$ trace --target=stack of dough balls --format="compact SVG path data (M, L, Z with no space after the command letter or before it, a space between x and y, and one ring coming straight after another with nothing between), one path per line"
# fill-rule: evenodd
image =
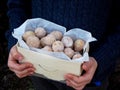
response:
M22 37L23 39L29 47L39 48L40 49L52 52L63 52L72 60L79 58L82 56L82 53L81 53L85 44L85 41L81 39L78 39L74 41L73 40L70 36L63 36L62 32L55 30L54 29L51 33L47 33L45 29L41 27L39 27L34 30L26 30L26 31L23 35Z

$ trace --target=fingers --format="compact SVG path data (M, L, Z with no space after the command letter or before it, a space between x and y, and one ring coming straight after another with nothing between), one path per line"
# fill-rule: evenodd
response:
M71 87L72 87L77 90L82 90L85 86L85 85L89 83L89 80L85 77L81 77L70 74L67 74L65 78L66 78L66 84Z
M82 82L78 81L79 77L71 74L67 74L65 77L66 80L71 81L71 80L75 82L76 83L80 83Z
M83 90L84 86L85 88L85 83L79 85L71 81L66 81L67 85L75 89L76 90Z
M82 68L85 72L82 76L83 78L86 77L90 80L90 78L91 80L95 72L97 67L97 63L95 59L91 57L90 56L90 60L87 62L83 63Z
M12 71L20 78L27 77L25 76L32 75L35 71L35 69L31 63L27 63L27 62L22 64L16 63L16 62L12 60L11 62L10 60L8 66L9 64L9 69Z
M20 64L17 63L18 61L23 59L23 57L17 50L16 46L13 46L10 51L8 59L8 67L12 68L13 67L18 68L16 67Z
M84 86L85 88L86 83L78 84L75 83L71 81L66 81L67 85L75 89L76 90L83 90Z
M25 77L29 75L32 75L33 74L35 69L31 68L27 68L22 71L14 70L14 71L19 78L21 78Z
M82 69L86 71L89 71L90 67L91 69L92 64L91 60L82 64Z
M32 64L28 63L24 63L22 64L18 64L17 68L13 66L14 67L10 67L10 69L14 72L15 72L16 75L20 78L27 77L25 76L32 75L35 71L35 69Z
M14 61L9 61L9 67L11 70L22 71L27 68L33 68L33 65L29 63L25 63L21 64L13 62Z
M83 63L82 65L82 69L86 71L89 71L91 68L96 68L96 64L97 64L95 59L91 57L90 57L89 61ZM94 66L95 67L93 67L93 66Z
M74 83L79 84L85 82L89 81L87 80L89 79L84 76L78 76L71 74L67 74L65 77L65 79L69 81L73 81Z
M85 72L83 75L79 76L73 75L74 74L69 74L65 75L66 83L68 86L72 87L77 90L82 90L87 84L91 82L92 79L97 67L97 63L94 58L89 58L91 59L87 62L83 63L82 68Z
M18 62L23 59L23 57L17 50L16 46L13 46L10 52L8 60L8 65L9 69L15 73L19 78L22 78L29 75L33 74L35 71L35 70L34 66L30 63L26 62L21 64L19 63Z

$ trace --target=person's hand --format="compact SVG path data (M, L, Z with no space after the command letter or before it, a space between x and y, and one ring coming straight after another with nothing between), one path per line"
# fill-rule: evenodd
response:
M65 75L66 83L67 85L75 89L76 90L82 90L86 85L90 83L93 77L97 67L97 63L95 59L92 57L89 58L91 59L87 62L83 63L82 68L85 72L83 75L79 76L73 75L74 74L69 74Z
M20 61L24 58L17 50L16 46L13 46L10 51L8 59L8 65L9 69L15 73L19 78L22 78L33 74L35 70L35 69L31 63L25 62L27 63L21 63L20 65L19 61Z

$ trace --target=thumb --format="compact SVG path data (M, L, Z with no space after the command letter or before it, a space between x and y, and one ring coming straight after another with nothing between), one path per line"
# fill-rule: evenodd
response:
M16 46L13 46L10 52L13 58L17 60L22 60L23 59L23 55L19 53Z
M91 66L90 61L86 61L88 62L84 62L82 66L82 69L86 71L88 71L89 70Z

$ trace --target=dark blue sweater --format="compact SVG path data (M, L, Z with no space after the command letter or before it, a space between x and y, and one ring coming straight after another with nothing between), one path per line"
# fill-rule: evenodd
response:
M120 55L120 8L119 6L120 4L119 0L32 0L32 2L29 1L31 0L8 0L8 7L9 9L8 14L10 22L10 29L7 33L6 36L8 40L8 48L10 49L16 42L16 40L12 37L11 33L13 30L15 28L21 25L26 19L31 18L35 18L39 17L56 23L60 25L65 26L68 30L74 28L81 28L90 32L91 32L94 37L97 38L98 41L96 42L90 43L90 56L92 56L97 60L98 64L98 68L93 79L93 81L102 80L107 77L112 70L113 70L115 63L116 58Z

